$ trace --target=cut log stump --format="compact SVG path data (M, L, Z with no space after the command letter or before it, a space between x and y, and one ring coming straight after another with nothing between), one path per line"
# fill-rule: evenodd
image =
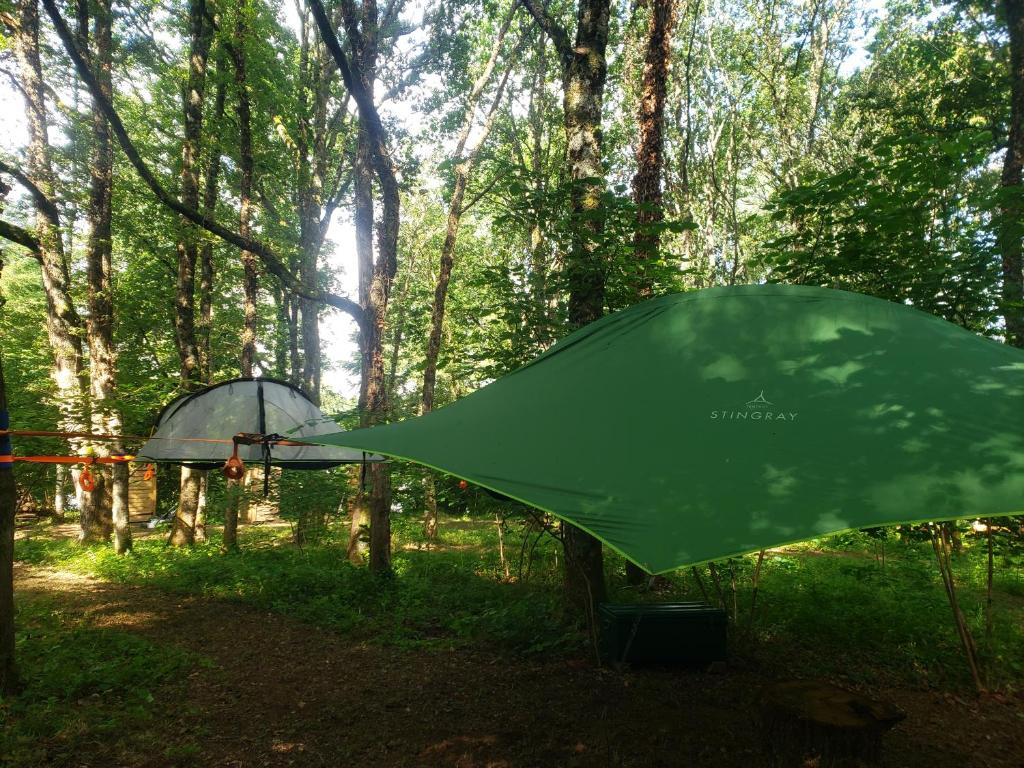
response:
M905 717L905 713L894 705L870 699L862 695L822 681L789 681L768 686L762 693L760 705L763 743L769 764L781 768L858 768L881 765L882 735Z

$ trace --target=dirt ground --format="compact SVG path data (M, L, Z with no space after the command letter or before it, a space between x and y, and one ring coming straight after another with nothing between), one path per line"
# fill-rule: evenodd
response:
M19 566L15 575L19 593L44 595L98 626L112 626L184 648L210 660L213 666L196 668L184 683L159 693L153 706L164 715L149 722L148 743L173 745L185 736L202 747L185 761L159 749L143 755L87 739L75 747L75 766L381 766L451 766L461 768L527 768L537 766L763 766L757 731L756 696L765 684L794 673L792 669L767 672L740 658L718 673L672 669L619 671L595 667L589 660L527 661L479 652L403 651L356 643L287 618L231 603L168 595L149 589L111 584L63 572ZM981 700L925 691L890 689L866 692L900 705L909 716L885 738L885 766L943 768L1024 766L1024 702L990 697Z

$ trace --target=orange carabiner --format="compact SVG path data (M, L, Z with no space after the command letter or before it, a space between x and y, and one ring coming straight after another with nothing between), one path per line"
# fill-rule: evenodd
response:
M91 492L95 490L95 480L88 467L89 466L84 466L79 476L79 484L82 490L86 492Z
M155 465L151 463L147 464L147 465L143 474L143 480L147 482L151 481L155 477L156 471Z
M238 456L238 443L235 441L232 456L226 462L222 469L222 473L227 479L236 481L241 479L244 475L245 471L245 467L243 462Z

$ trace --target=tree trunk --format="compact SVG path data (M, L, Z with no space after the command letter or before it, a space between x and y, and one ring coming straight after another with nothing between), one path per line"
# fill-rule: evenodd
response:
M355 228L359 295L359 303L366 310L370 304L370 293L374 275L374 256L373 233L375 210L373 195L373 174L370 139L365 127L361 123L358 132L353 184L354 193L353 214ZM350 510L350 534L348 546L349 561L362 564L369 552L371 516L362 468L360 468L359 485ZM358 406L361 427L369 426L373 423L370 417L368 393L372 363L372 334L366 320L360 329L360 386ZM371 79L375 73L376 58L375 39L372 34L364 37L362 50L358 52L360 67ZM372 79L368 87L372 90Z
M182 167L180 177L180 197L183 204L192 209L199 207L199 160L201 156L202 125L207 63L211 40L211 30L205 19L205 0L190 0L189 9L190 32L189 71L184 99L184 138L182 146ZM185 391L194 390L199 382L199 360L195 329L195 275L198 250L198 235L194 226L182 218L177 246L178 264L175 322L177 347L179 355L181 388ZM195 541L196 518L200 497L202 471L181 467L181 496L168 541L175 546L192 545Z
M380 423L387 419L388 405L383 340L388 302L397 267L400 199L396 167L387 146L387 135L373 100L373 85L376 74L378 16L375 0L364 0L360 8L361 26L354 4L346 2L341 5L342 16L349 38L353 45L355 66L350 68L348 58L342 49L321 0L310 0L310 6L324 42L338 66L346 87L357 105L360 125L371 148L370 159L381 190L382 210L378 239L378 254L369 288L368 301L361 316L364 360L362 375L366 383L363 388L370 424ZM371 530L370 553L370 569L377 573L390 572L390 517L391 495L390 469L386 462L374 462L368 467L371 480L370 511Z
M182 467L180 477L180 494L178 510L169 536L168 543L173 546L189 546L195 543L195 536L196 516L199 505L199 499L201 492L201 480L202 472L186 467Z
M199 291L199 312L197 326L197 343L199 362L199 378L205 384L212 384L212 363L211 338L213 311L213 288L215 273L213 255L213 242L207 238L202 244L199 259L200 272ZM212 219L215 215L218 196L218 186L221 163L221 149L216 139L211 145L205 175L203 195L203 213ZM220 79L215 93L214 122L219 123L224 115L226 95L226 84Z
M97 432L118 435L122 430L122 418L115 404L117 355L113 334L114 322L111 231L113 179L113 148L107 122L98 105L94 104L92 113L93 139L90 167L89 233L87 253L88 301L89 308L88 337L90 361L92 408L92 426ZM93 71L105 98L112 98L112 11L109 0L96 0L93 6L94 14L92 57ZM118 554L125 554L132 546L128 505L128 465L113 464L110 475L111 511L115 549ZM99 454L124 454L124 447L120 440L96 447ZM97 499L98 494L92 494L96 507L102 508Z
M1024 0L1001 0L1008 27L1010 47L1011 114L1009 135L1002 173L998 240L1002 258L1002 299L1007 343L1024 348L1024 259L1022 255L1022 236L1024 232L1024 186L1021 181L1024 167Z
M37 0L23 0L18 7L18 24L13 41L25 103L29 134L26 171L28 177L45 200L36 199L35 233L38 240L42 282L46 300L46 330L53 357L52 377L56 387L61 428L70 432L83 432L88 429L85 417L86 391L82 368L82 324L70 295L70 277L56 207L53 203L53 180L39 46L39 20ZM94 534L91 518L83 514L81 521L85 538L92 538ZM79 469L73 469L71 474L78 493ZM81 440L72 440L72 450L81 451Z
M571 203L573 220L571 250L566 263L566 276L569 292L568 314L570 327L576 329L598 319L604 312L606 265L599 246L603 225L599 212L604 190L604 171L602 163L602 108L607 69L606 51L609 27L610 0L578 0L576 40L570 45L568 34L549 15L537 0L524 0L527 9L556 45L562 62L564 126L572 184ZM600 542L589 534L567 523L563 523L563 542L565 546L565 589L570 601L582 605L589 620L593 619L597 602L604 601L606 593L603 571L603 555Z
M249 6L246 1L238 7L233 38L235 65L234 79L237 92L237 104L236 111L239 127L239 155L240 187L239 232L245 239L252 236L253 161L250 94L247 78L246 59L246 49L249 33L247 23ZM256 255L244 249L241 255L244 273L243 281L244 297L244 321L242 337L241 366L241 375L248 377L253 375L256 348L258 309L258 279Z
M12 453L10 437L0 435L0 697L11 695L18 687L18 678L15 660L15 615L13 583L14 538L16 491L12 461L8 458ZM10 426L2 357L0 355L0 430L8 430Z
M635 256L641 262L636 289L638 298L649 298L653 291L653 283L645 263L658 260L661 235L655 230L663 219L662 200L662 172L664 161L664 114L674 18L674 0L649 0L647 33L642 83L639 100L638 117L640 137L636 152L637 170L632 181L633 200L637 207L637 218L634 238Z

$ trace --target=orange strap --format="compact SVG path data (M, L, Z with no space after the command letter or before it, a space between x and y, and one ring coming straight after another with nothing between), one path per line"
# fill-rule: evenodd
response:
M0 462L6 458L12 461L18 461L39 463L62 464L115 464L129 462L134 460L134 456L129 456L124 456L95 457L53 456L22 456L0 457Z

